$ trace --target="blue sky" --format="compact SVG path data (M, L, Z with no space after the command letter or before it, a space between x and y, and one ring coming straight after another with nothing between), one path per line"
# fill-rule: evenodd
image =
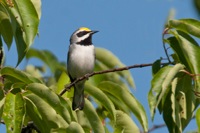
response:
M78 28L83 26L88 27L93 30L97 30L101 31L93 36L93 42L96 47L103 47L113 52L124 64L129 65L147 63L151 63L160 58L161 57L165 57L164 51L162 45L162 37L163 26L170 10L170 9L174 8L176 12L175 19L184 18L196 18L198 17L193 7L192 0L139 0L101 0L97 1L91 0L61 0L57 1L42 1L42 13L41 22L39 28L39 35L32 46L39 49L47 49L53 52L57 56L60 61L66 61L70 35ZM130 70L134 78L137 90L132 92L136 97L144 106L148 116L149 122L149 128L154 124L163 124L162 116L157 113L153 124L150 119L150 115L147 98L147 95L150 88L151 74L151 67L146 68L142 68ZM14 45L10 51L6 51L6 65L15 66L17 61L17 55ZM193 130L197 128L194 119L186 129L186 130ZM154 133L163 132L168 132L166 128L153 131ZM5 133L5 128L0 125L0 131ZM23 68L25 63L22 62L18 68Z

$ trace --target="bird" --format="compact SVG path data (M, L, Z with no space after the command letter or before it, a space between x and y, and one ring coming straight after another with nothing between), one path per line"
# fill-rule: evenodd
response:
M95 30L92 30L86 27L82 27L78 29L71 35L70 39L70 43L68 52L67 63L67 71L71 82L72 82L81 77L89 73L93 72L94 67L95 63L95 50L94 46L92 42L92 36L99 31ZM86 79L83 80L78 82L74 85L74 93L72 103L72 109L75 110L80 109L78 110L83 110L85 101L84 100L84 86Z

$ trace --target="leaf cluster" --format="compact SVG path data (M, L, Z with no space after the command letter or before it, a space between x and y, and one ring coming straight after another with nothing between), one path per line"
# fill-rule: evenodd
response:
M182 132L191 120L195 111L199 104L199 98L198 94L200 91L200 79L199 75L200 71L200 48L198 42L197 42L200 37L200 22L196 20L192 19L182 19L178 20L169 20L166 28L163 34L169 36L163 38L163 44L167 54L169 63L161 66L161 60L157 60L154 64L152 68L153 72L153 78L151 82L151 88L148 95L148 99L149 103L152 120L154 119L156 108L163 114L163 118L168 128L169 132L174 133ZM172 51L170 55L170 51L166 47L168 44Z

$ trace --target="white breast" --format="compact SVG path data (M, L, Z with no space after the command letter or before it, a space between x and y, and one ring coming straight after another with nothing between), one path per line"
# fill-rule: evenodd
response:
M85 46L73 44L74 45L70 45L69 49L70 55L67 66L68 66L68 71L73 78L77 78L82 76L93 71L94 67L95 59L94 47L93 45Z

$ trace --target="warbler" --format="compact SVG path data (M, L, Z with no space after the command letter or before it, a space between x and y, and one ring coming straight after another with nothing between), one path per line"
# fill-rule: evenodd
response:
M70 44L68 53L67 64L67 68L68 74L70 78L71 82L72 82L78 78L79 78L89 73L93 72L94 67L95 63L95 53L94 46L92 42L92 38L93 34L97 33L99 31L90 30L90 29L85 27L81 27L72 34L70 38ZM72 104L72 109L75 110L77 109L82 110L84 107L84 86L86 79L76 83L74 86L74 92Z

